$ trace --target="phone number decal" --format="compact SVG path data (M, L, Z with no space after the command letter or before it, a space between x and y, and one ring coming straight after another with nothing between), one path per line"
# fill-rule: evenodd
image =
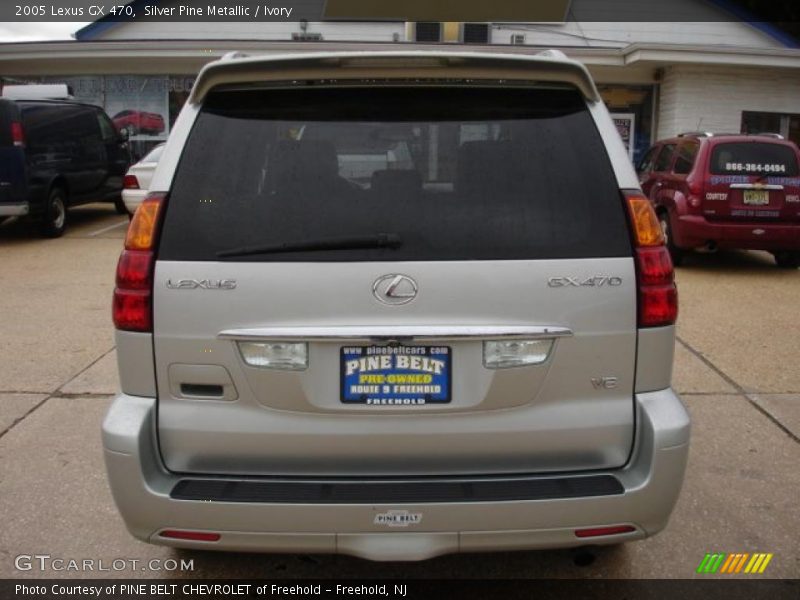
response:
M739 163L729 162L725 164L725 170L733 172L751 172L784 173L786 172L786 164L771 164L749 163Z

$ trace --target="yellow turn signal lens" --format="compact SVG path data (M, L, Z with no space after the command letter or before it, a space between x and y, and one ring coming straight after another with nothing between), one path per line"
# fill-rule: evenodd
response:
M641 247L646 246L658 246L664 244L664 235L657 217L650 202L646 197L637 194L627 195L627 200L636 241L637 246Z
M158 221L158 217L164 195L162 194L152 194L144 199L142 203L136 210L127 232L125 243L126 250L152 250Z

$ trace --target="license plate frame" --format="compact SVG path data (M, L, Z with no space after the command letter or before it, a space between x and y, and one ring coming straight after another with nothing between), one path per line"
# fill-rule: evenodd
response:
M452 385L453 363L451 347L440 345L405 346L353 345L341 347L339 352L340 372L340 403L348 405L392 406L448 405L452 400Z
M765 206L769 205L769 190L743 190L743 204L750 206Z

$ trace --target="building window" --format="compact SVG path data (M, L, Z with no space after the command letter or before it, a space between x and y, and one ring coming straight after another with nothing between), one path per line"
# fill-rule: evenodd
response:
M517 33L519 34L512 34L510 38L510 43L513 45L524 45L526 41L525 34Z
M415 41L420 42L440 42L442 34L442 24L439 22L417 22L415 25Z
M800 143L800 114L792 114L765 112L748 111L742 111L741 132L753 134L760 133L777 133L799 145Z
M489 43L489 25L485 23L463 23L462 41L466 44L485 44Z
M654 131L653 86L616 85L607 84L598 86L598 90L612 116L634 164L638 164L652 144Z

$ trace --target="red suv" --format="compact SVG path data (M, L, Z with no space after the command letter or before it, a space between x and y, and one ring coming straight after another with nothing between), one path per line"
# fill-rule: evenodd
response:
M665 234L674 263L679 264L688 250L701 248L712 251L718 248L735 248L765 250L772 253L779 268L797 268L800 264L800 152L795 144L775 134L716 134L695 132L660 141L647 152L637 168L642 188L653 203Z

